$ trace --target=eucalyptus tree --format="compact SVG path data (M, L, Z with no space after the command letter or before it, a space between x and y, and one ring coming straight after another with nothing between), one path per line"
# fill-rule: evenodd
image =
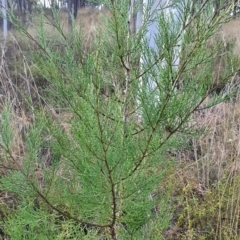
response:
M127 1L102 0L108 11L102 18L102 27L95 28L95 38L87 52L84 47L84 34L73 28L69 34L65 36L58 23L53 25L60 32L50 41L43 23L39 27L37 36L32 35L19 25L20 33L27 37L34 47L33 51L28 51L24 56L31 65L31 71L36 73L48 83L47 95L40 97L38 108L27 99L33 112L32 124L23 140L24 150L20 159L13 152L14 141L10 107L7 103L1 115L0 147L3 153L1 160L1 168L7 168L9 173L1 178L0 190L16 196L17 207L4 218L4 231L13 239L99 239L104 237L110 239L161 239L163 231L169 226L173 209L170 196L170 186L165 178L167 173L172 172L174 161L168 153L173 152L185 144L187 139L194 134L194 123L189 120L195 112L213 105L222 100L222 96L205 101L214 90L212 74L214 60L221 44L209 45L211 39L228 15L228 9L221 11L218 17L212 10L212 1L207 1L191 15L189 10L193 1L181 0L159 2L151 1ZM225 69L227 77L234 73L235 66L229 61ZM41 154L43 148L51 149L46 165L46 158ZM141 21L135 25L135 17L140 17ZM176 64L177 58L182 60Z

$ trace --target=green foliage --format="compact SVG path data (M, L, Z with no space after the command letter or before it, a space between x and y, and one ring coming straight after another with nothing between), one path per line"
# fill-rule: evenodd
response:
M0 143L2 147L5 151L9 151L7 150L11 149L11 145L13 137L13 133L10 123L11 125L11 120L10 109L9 104L5 106L4 107L1 114L1 128Z

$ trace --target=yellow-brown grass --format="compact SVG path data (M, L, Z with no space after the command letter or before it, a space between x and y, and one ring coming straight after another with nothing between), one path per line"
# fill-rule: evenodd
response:
M110 17L110 12L104 8L100 11L95 8L85 8L79 10L78 13L77 18L74 22L74 30L82 33L84 42L87 44L91 43L96 35L104 26L102 19L103 15ZM46 10L44 15L45 15L43 19L44 23L44 29L49 37L53 38L59 37L59 32L54 25L58 22L62 32L66 37L69 33L68 18L68 14L67 9L62 9L58 12L56 20L53 18L53 14L50 10ZM37 28L39 25L39 14L37 14L32 23L28 27L28 32L33 36L37 36Z
M240 18L237 18L227 23L222 26L219 32L220 37L222 37L225 41L229 41L227 40L231 39L235 40L235 52L239 57L240 55L240 27L239 29L240 22Z

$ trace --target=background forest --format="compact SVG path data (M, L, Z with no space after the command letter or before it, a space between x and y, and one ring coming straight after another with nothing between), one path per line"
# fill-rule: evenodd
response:
M84 1L53 1L49 4L22 0L8 3L8 8L2 8L3 30L8 26L8 34L1 36L0 87L0 239L112 239L116 240L125 239L240 239L240 207L239 122L240 116L239 79L240 32L237 1L199 1L181 0L156 2L146 1L101 1L101 8L96 8L97 2L91 3ZM154 22L157 30L150 34L149 29ZM137 21L140 17L141 26ZM172 9L178 13L174 15ZM154 40L154 47L150 44Z

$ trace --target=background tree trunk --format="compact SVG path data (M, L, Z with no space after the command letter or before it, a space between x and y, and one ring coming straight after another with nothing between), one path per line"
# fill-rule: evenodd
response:
M78 4L79 1L77 0L68 0L68 21L69 31L73 30L72 29L72 16L73 16L75 20L77 18L78 6L79 2ZM80 2L84 2L82 3L86 2L84 0L80 0Z
M7 15L7 10L6 12L7 5L6 0L2 0L2 8L3 22L3 35L5 39L7 36L7 17L6 19Z
M233 12L233 16L236 17L239 3L238 4L238 0L234 0Z
M72 15L71 17L72 11L72 0L68 0L68 7L67 5L68 9L68 22L69 32L73 31L72 30Z
M32 21L32 0L28 0L27 5L28 3L28 10L29 16L29 20Z

